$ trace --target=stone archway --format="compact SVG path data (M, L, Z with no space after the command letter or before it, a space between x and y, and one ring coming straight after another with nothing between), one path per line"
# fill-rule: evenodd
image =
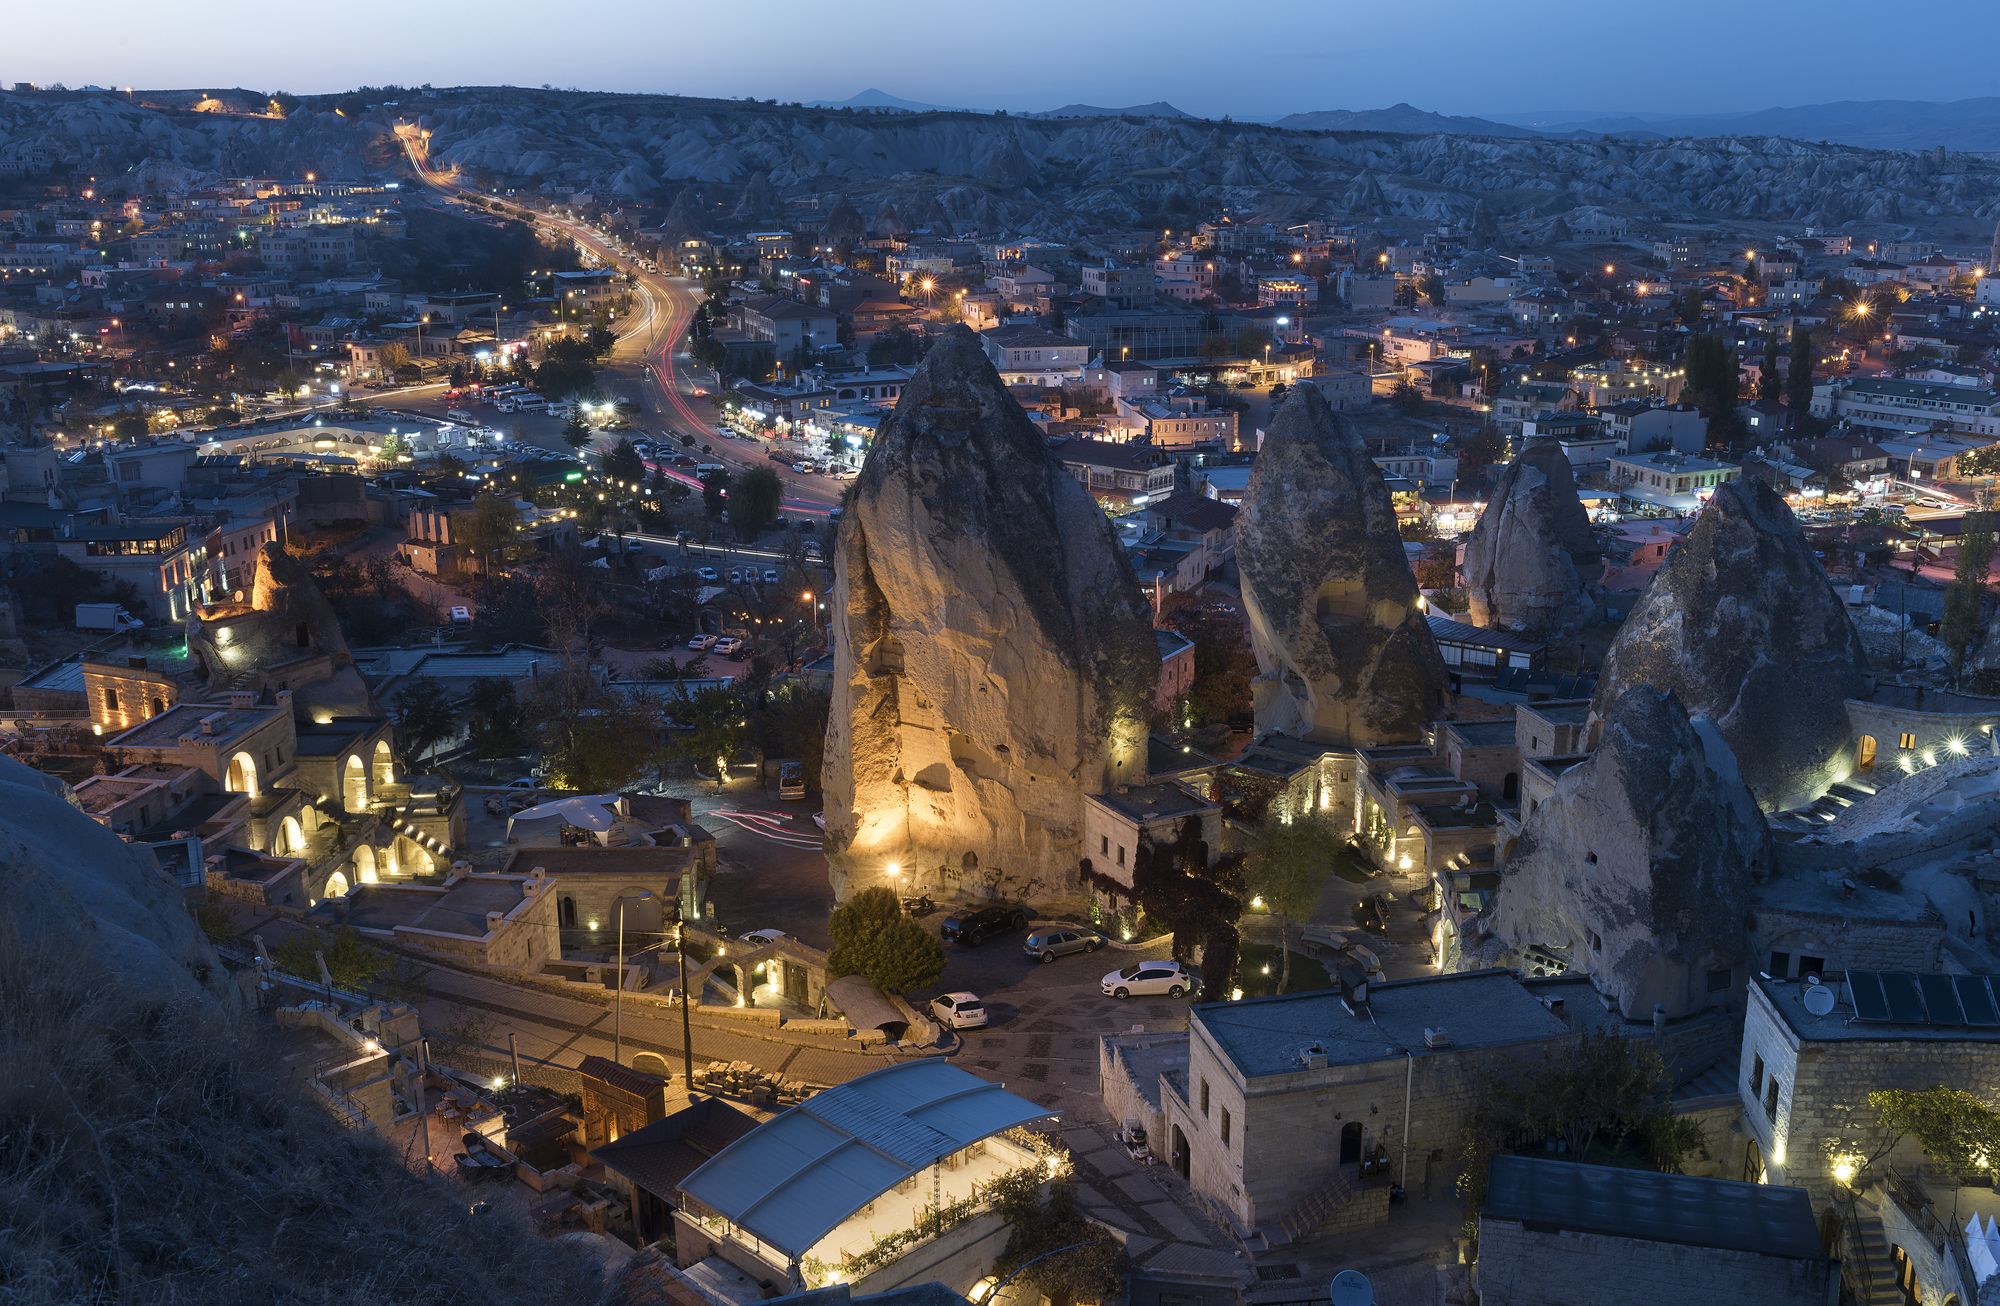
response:
M377 862L374 848L366 843L356 846L352 859L358 883L364 885L374 884L378 882Z
M369 799L369 782L367 770L359 756L350 753L343 763L342 796L343 805L349 813L358 813L367 810Z
M396 783L393 751L386 740L378 740L373 752L372 782L377 789Z
M351 887L345 875L336 869L328 878L322 898L327 899L346 896L350 891Z
M429 875L435 871L436 864L432 854L419 843L406 835L398 835L390 847L389 854L392 874L401 877Z
M255 797L259 796L256 763L251 754L246 751L239 751L231 757L225 774L224 785L227 791Z
M282 818L275 838L273 851L280 856L298 856L305 851L305 838L299 821L296 816L288 815Z

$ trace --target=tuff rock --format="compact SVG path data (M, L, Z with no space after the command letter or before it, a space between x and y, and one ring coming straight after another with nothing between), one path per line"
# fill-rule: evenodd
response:
M929 880L933 866L1041 902L1076 893L1084 795L1144 778L1148 725L1158 678L1158 648L1134 574L1102 510L1050 454L1044 438L1010 397L971 332L959 328L933 345L881 429L854 488L835 552L833 615L835 673L824 772L827 848L837 895L878 880L893 861Z
M1253 688L1257 730L1301 736L1332 745L1361 746L1418 739L1440 710L1446 685L1443 665L1425 619L1386 486L1355 425L1332 410L1315 386L1296 388L1276 415L1265 437L1239 515L1238 557L1244 605L1260 674Z
M1707 1001L1707 975L1745 960L1753 880L1769 868L1768 830L1750 792L1734 769L1732 753L1706 722L1692 722L1672 691L1636 685L1621 692L1607 708L1599 749L1558 777L1552 795L1532 810L1507 860L1503 882L1490 911L1491 935L1513 962L1534 944L1566 959L1629 1017L1647 1017L1658 1002L1671 1017L1697 1010Z
M301 708L342 715L366 715L375 711L374 701L356 668L337 616L305 563L274 541L265 543L256 558L248 590L232 601L208 605L191 613L186 629L188 643L211 691L292 689Z
M1595 609L1588 588L1602 572L1601 553L1593 530L1578 497L1570 464L1555 439L1531 439L1504 472L1465 545L1463 570L1474 625L1497 627L1546 639L1567 634L1588 623Z
M1860 637L1790 511L1770 486L1741 478L1721 485L1690 531L1677 542L1624 624L1607 655L1592 711L1600 719L1629 688L1645 685L1673 691L1691 714L1709 717L1735 753L1742 776L1764 810L1782 810L1810 802L1850 770L1852 742L1845 702L1868 688L1867 659Z

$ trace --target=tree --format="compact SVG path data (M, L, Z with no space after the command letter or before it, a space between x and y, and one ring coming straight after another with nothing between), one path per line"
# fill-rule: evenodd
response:
M768 467L759 466L750 468L734 479L728 488L731 522L740 538L746 541L753 540L777 520L783 492L783 483L775 471Z
M905 327L891 326L876 334L868 346L867 357L870 366L878 367L917 362L923 354L925 342L922 337Z
M271 959L281 970L298 978L316 982L321 978L314 952L320 952L335 987L354 992L363 992L392 971L393 961L389 955L367 944L352 926L342 926L329 933L316 928L307 933L291 935L271 948Z
M1783 396L1785 388L1783 379L1780 373L1778 340L1774 332L1766 332L1758 383L1758 398L1765 401L1777 401Z
M530 742L527 736L527 722L511 682L503 678L491 677L476 680L469 690L464 705L465 720L471 753L474 757L484 759L516 756L526 751Z
M2000 1112L1976 1096L1959 1089L1941 1085L1919 1090L1876 1090L1866 1097L1888 1139L1869 1160L1885 1155L1905 1136L1918 1143L1934 1163L1955 1174L1991 1173L2000 1161Z
M1951 657L1954 676L1960 675L1965 661L1981 631L1987 580L1994 550L1994 539L1991 513L1966 513L1963 521L1954 576L1945 593L1939 636Z
M601 468L605 475L612 480L640 483L645 480L647 469L644 460L629 437L620 437L613 446L601 458Z
M480 561L482 571L490 573L496 562L504 562L518 542L518 517L514 503L503 495L487 493L476 496L469 510L455 515L452 524L457 542L471 555Z
M903 992L933 983L944 970L944 955L939 941L903 913L895 892L877 885L861 891L834 909L828 926L833 945L829 955L829 972L835 977L858 973L886 992Z
M378 359L382 371L392 376L405 367L411 365L412 359L409 349L400 342L390 342L383 345L378 352Z
M129 412L118 418L114 424L113 433L117 438L129 440L141 438L147 435L150 429L148 420L143 413Z
M572 411L561 430L561 438L572 451L579 453L591 442L592 436L591 428L578 411Z
M1393 404L1399 413L1406 416L1416 416L1423 412L1425 405L1425 395L1422 389L1407 380L1399 381L1391 395Z
M417 680L402 688L395 701L395 723L405 762L413 770L429 752L457 731L458 706L445 689L435 681Z
M1698 334L1688 337L1688 354L1684 366L1688 396L1710 422L1736 411L1736 352L1718 336Z
M729 689L717 685L691 695L684 694L669 704L668 713L675 729L670 732L665 748L668 755L685 761L698 772L705 766L714 768L718 793L727 774L727 760L741 748L744 740L745 721L742 705Z
M1699 287L1691 287L1675 296L1673 301L1675 314L1680 321L1691 329L1695 328L1702 320L1704 309L1703 293Z
M1077 1301L1108 1301L1122 1295L1127 1261L1122 1244L1104 1228L1084 1216L1074 1181L1065 1173L1044 1184L1041 1172L1030 1170L1003 1176L995 1181L989 1193L1009 1229L1008 1241L993 1269L1003 1280L1011 1275L1056 1306L1068 1306Z
M704 509L709 517L714 518L721 516L729 498L731 479L727 470L718 470L701 475Z
M1802 326L1795 326L1791 335L1790 364L1786 379L1786 401L1793 414L1794 421L1802 430L1810 417L1809 413L1813 389L1813 342L1810 330Z
M1441 308L1445 306L1446 298L1446 287L1442 277L1432 272L1419 279L1417 283L1417 289L1425 300L1434 308Z
M1335 824L1314 812L1287 821L1270 813L1255 833L1245 867L1245 889L1263 899L1266 907L1280 923L1281 964L1277 991L1284 994L1289 983L1291 934L1294 924L1311 916L1343 841Z

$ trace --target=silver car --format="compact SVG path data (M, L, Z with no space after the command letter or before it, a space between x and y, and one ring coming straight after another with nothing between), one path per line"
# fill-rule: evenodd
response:
M1104 938L1095 932L1076 927L1043 927L1032 931L1025 940L1024 952L1044 963L1050 963L1063 956L1094 952L1104 945Z

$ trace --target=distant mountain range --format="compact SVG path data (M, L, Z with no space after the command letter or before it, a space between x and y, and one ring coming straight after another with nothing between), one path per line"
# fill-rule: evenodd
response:
M2000 151L2000 95L1947 102L1899 100L1846 101L1728 113L1685 115L1572 111L1498 114L1486 117L1442 114L1402 103L1379 109L1333 109L1299 112L1265 120L1270 125L1289 130L1480 136L1504 139L1617 137L1638 140L1740 136L1772 136L1880 149ZM1169 102L1156 102L1118 107L1076 103L1020 116L1048 119L1140 117L1177 121L1198 118ZM817 101L807 107L917 113L962 111L946 106L910 100L871 87L843 101Z
M1694 115L1551 113L1498 115L1508 124L1552 135L1611 135L1643 139L1669 137L1774 136L1886 149L1926 149L1942 146L1952 150L2000 151L2000 97L1982 97L1948 102L1897 100L1845 101L1724 114Z
M1371 110L1325 110L1295 113L1273 120L1271 126L1294 130L1388 132L1421 135L1448 134L1489 136L1503 138L1526 138L1546 134L1532 127L1512 124L1475 117L1445 115L1419 109L1406 103L1399 103L1387 108Z
M1038 112L1029 116L1050 119L1105 117L1147 117L1169 119L1190 119L1194 116L1165 101L1156 101L1147 104L1119 107L1106 107L1084 104L1069 104L1056 109Z

